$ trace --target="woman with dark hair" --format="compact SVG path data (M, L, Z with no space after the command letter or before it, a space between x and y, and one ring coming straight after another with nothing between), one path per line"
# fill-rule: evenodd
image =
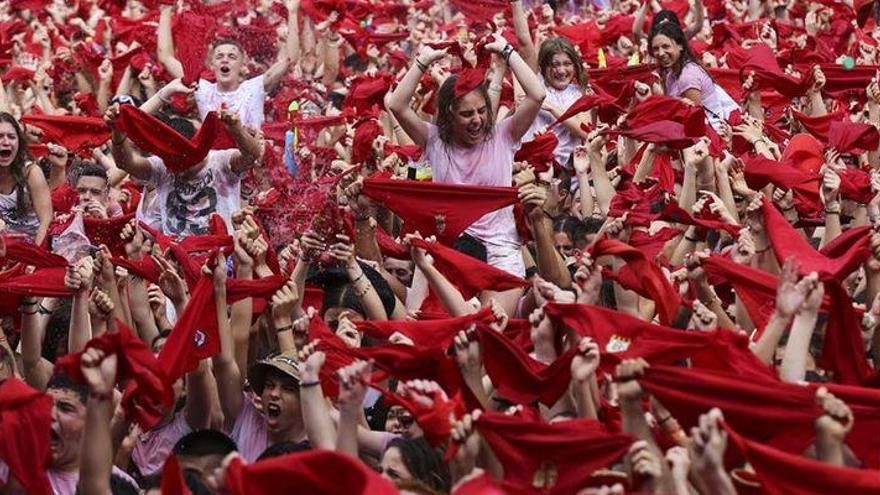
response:
M710 122L714 127L728 117L733 108L739 108L736 104L721 88L716 85L708 73L697 60L690 47L681 26L673 22L664 22L657 25L651 33L649 44L652 54L659 64L666 94L670 96L683 98L704 109Z
M435 449L423 438L397 438L392 440L382 456L381 465L381 471L383 476L395 482L417 480L431 488L443 493L448 493L451 488L451 479L448 466L444 461L442 453Z
M40 168L32 162L23 131L17 120L10 113L0 112L0 219L6 224L7 231L24 234L36 244L41 244L45 239L53 214L48 184Z
M493 122L493 113L485 82L466 94L456 95L457 76L450 76L438 90L436 125L422 120L409 105L422 76L432 63L446 56L446 52L423 45L409 70L389 98L388 107L413 142L425 149L424 157L431 166L434 182L488 186L511 186L514 152L539 111L546 94L541 82L528 65L500 35L495 34L484 49L499 54L505 59L525 93L525 97L517 104L515 112L500 122ZM525 275L525 268L520 249L521 241L517 232L512 207L506 207L483 216L469 227L465 232L485 245L489 264L518 276ZM511 314L522 291L515 289L494 296Z
M693 21L691 26L687 28L683 27L682 24L675 11L668 9L660 9L653 17L650 28L648 32L651 33L660 25L667 22L671 22L681 27L685 33L687 39L692 38L702 31L705 20L705 9L701 0L698 0L693 3ZM633 33L634 39L638 42L644 35L643 28L647 10L653 3L647 0L638 11L633 26Z

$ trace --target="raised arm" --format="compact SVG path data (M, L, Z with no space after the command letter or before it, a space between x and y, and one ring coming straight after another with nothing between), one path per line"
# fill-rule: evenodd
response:
M264 89L267 93L273 91L277 85L284 77L287 73L291 63L296 63L299 58L299 43L298 18L299 0L294 0L288 3L288 9L287 38L279 50L276 60L265 72L263 82Z
M261 143L253 134L243 127L237 113L221 110L218 115L235 142L238 148L238 152L234 154L230 160L230 166L233 172L240 174L244 172L253 166L259 158L261 154Z
M532 70L537 72L538 68L537 51L533 39L529 30L526 13L521 0L515 0L510 2L512 10L513 25L517 40L519 44L518 51L521 56L526 62Z
M27 297L22 300L21 309L22 321L20 342L23 365L23 371L26 382L33 387L44 391L53 371L53 364L49 361L42 357L41 351L44 334L48 318L42 318L37 309L38 299Z
M499 34L494 34L494 40L485 46L486 50L494 51L502 55L506 60L514 75L524 92L524 98L520 101L511 117L511 124L510 129L511 137L515 142L519 141L529 128L540 110L546 96L546 91L538 77L528 64Z
M35 237L35 244L39 245L43 243L48 233L49 226L53 218L53 211L50 192L48 184L40 168L36 166L30 166L27 172L27 180L31 201L36 212L39 221L39 225Z
M226 278L226 267L225 258L219 253L212 273L215 295L216 315L221 346L221 352L212 358L214 371L218 388L221 409L225 420L225 427L231 428L239 414L242 404L242 396L243 384L242 375L236 362L234 345L227 313ZM208 271L205 267L202 271Z
M303 422L312 448L322 450L334 450L336 446L336 428L331 418L329 408L322 389L319 374L325 360L324 352L313 352L316 345L312 343L303 352L301 362L304 362L302 374L302 382L300 386L300 398Z
M424 44L414 59L413 64L388 99L388 109L397 120L402 128L415 144L422 147L426 146L428 134L428 126L409 105L423 75L431 64L446 55L446 50L436 50Z
M811 339L814 332L818 317L818 312L824 293L824 288L815 273L811 273L798 283L799 289L807 294L794 319L785 349L779 374L782 381L799 382L805 379L807 360L810 352L809 348Z
M111 481L113 453L111 429L111 421L114 409L113 394L117 371L117 355L105 355L104 351L94 348L90 348L83 354L81 362L82 373L89 387L89 398L86 405L86 415L81 452L77 492L86 495L111 495L110 481Z
M72 300L71 314L68 335L68 353L81 352L92 336L92 331L89 316L89 295L92 285L94 262L91 257L86 257L79 260L75 267L69 267L65 276L65 286L75 291Z
M141 180L149 180L152 175L152 168L148 160L139 154L135 154L131 144L123 133L115 127L114 123L119 111L118 104L111 106L105 114L105 120L112 130L111 139L111 150L114 161L118 168Z
M170 75L175 78L181 78L184 74L183 67L179 60L175 57L174 50L174 45L172 33L172 21L174 6L166 4L161 4L157 35L157 56L158 60L165 68Z

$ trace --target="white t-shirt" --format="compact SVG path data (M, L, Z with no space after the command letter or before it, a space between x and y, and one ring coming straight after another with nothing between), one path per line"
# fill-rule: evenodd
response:
M161 158L153 156L148 158L151 168L151 177L145 182L158 190L158 203L161 215L161 227L164 234L174 236L201 235L208 231L210 214L218 213L230 227L232 213L240 209L240 191L241 177L231 169L230 161L236 150L210 150L202 168L192 180L184 181L180 176L169 171Z
M199 80L198 88L195 93L195 97L201 119L204 119L209 112L220 110L222 106L228 111L237 113L243 125L257 130L262 126L264 118L264 104L266 96L264 85L264 74L256 77L243 81L235 91L223 93L219 91L216 84L203 79Z
M546 95L546 101L552 104L563 111L567 110L573 103L583 96L583 91L575 85L569 84L564 90L557 90L545 83ZM557 135L558 143L554 153L556 161L563 167L567 166L569 159L577 144L577 139L561 124L550 129ZM523 142L532 140L536 134L557 120L550 112L542 109L538 113L532 124L522 139Z
M429 130L424 158L432 166L433 182L481 186L497 186L510 187L512 183L512 170L513 156L520 143L513 140L510 131L510 118L496 124L490 139L469 148L465 148L454 145L447 146L439 137L437 126L427 123ZM512 205L486 214L471 225L466 232L486 244L513 246L518 247L521 243L517 230Z

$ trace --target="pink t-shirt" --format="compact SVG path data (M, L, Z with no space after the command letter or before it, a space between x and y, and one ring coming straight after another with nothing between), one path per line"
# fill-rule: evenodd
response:
M56 471L49 469L47 473L54 495L75 495L80 472L74 471L70 472ZM129 483L136 489L139 488L133 478L117 467L113 465L112 473L122 478Z
M249 463L256 461L257 459L269 445L265 417L255 406L250 395L244 394L242 406L234 424L230 436L236 443L240 455Z
M715 98L715 85L708 73L696 63L689 62L684 65L681 73L678 78L675 78L672 72L668 72L666 80L666 90L668 96L678 97L682 97L687 90L696 89L701 92L701 98L704 102Z
M186 420L183 411L179 411L168 424L156 429L140 434L131 455L133 461L143 476L149 476L161 470L167 457L179 439L192 431Z
M510 131L510 118L496 124L492 134L486 141L469 148L446 144L438 137L438 128L432 124L428 124L429 129L425 154L425 158L432 168L433 182L483 186L511 186L513 157L520 143L513 140ZM520 246L521 242L517 233L512 206L486 214L469 227L465 232L487 244L510 245Z

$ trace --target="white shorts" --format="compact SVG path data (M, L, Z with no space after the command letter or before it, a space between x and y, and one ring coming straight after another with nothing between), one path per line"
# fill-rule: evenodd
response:
M525 267L520 245L510 244L493 244L485 243L487 254L487 263L494 267L505 271L518 277L525 278Z

